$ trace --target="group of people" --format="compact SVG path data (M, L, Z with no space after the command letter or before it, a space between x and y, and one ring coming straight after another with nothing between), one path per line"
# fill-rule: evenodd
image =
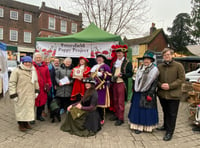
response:
M10 98L14 100L15 114L21 131L25 131L32 128L29 123L34 124L35 120L44 121L44 116L45 104L51 112L52 106L52 102L58 104L60 114L66 112L65 120L62 124L60 130L80 136L91 136L96 134L101 128L105 121L105 109L112 106L114 113L109 120L114 121L115 126L121 126L124 122L125 101L127 101L128 79L133 76L132 64L127 57L128 47L125 45L113 45L112 60L110 66L106 64L107 57L101 53L97 53L96 58L96 65L90 68L88 65L89 60L82 56L79 59L79 64L75 67L72 66L72 60L69 56L60 64L59 59L55 58L53 62L48 58L44 58L42 53L36 52L33 57L26 56L21 59L21 64L12 73L10 77L9 86ZM155 57L152 51L147 51L143 57L143 63L138 69L133 84L133 96L131 101L131 105L128 116L130 127L137 134L144 132L152 132L155 128L166 131L164 138L165 141L171 140L174 132L180 97L181 97L181 85L184 81L184 69L182 65L173 60L173 52L170 48L165 48L162 53L164 62L157 66L155 62ZM164 123L162 127L157 128L158 122L157 99L157 94L164 112ZM36 107L36 118L35 117L35 105Z

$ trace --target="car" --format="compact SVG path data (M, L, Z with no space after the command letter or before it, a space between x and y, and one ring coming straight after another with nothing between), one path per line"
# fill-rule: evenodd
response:
M196 69L196 70L186 73L185 77L186 75L186 80L189 80L191 82L200 82L200 68Z
M9 60L7 61L8 71L8 76L10 77L11 72L18 66L19 62L15 60Z

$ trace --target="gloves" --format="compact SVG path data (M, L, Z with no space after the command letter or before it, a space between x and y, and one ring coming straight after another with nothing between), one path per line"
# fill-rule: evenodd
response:
M97 75L101 77L102 75L101 71L100 73L99 71Z
M16 97L13 99L16 103L18 101L18 97Z
M37 98L39 94L37 93L35 93L35 97Z
M147 96L146 100L147 98L147 101L152 101L152 97L151 96Z

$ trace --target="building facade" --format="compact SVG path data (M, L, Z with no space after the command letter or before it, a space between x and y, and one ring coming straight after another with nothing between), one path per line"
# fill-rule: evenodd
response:
M76 15L63 11L56 9L51 8L46 6L44 2L42 2L42 6L40 7L19 2L11 0L0 0L0 42L3 42L7 44L8 55L9 59L16 59L20 60L20 57L26 55L32 55L35 50L35 37L48 37L63 36L71 34L78 32L82 30L82 14Z
M40 9L40 14L38 18L39 20L39 31L38 36L41 37L49 37L64 36L79 32L82 30L82 14L76 15L62 11L61 11L60 7L59 9L54 9L46 6L44 1L43 3L42 1L42 5Z
M132 59L133 65L136 69L139 65L139 63L138 59L142 59L141 58L147 50L150 50L156 53L162 52L162 50L166 47L168 47L168 41L166 36L163 30L164 29L156 29L155 25L153 22L152 25L150 29L150 34L147 36L139 38L131 39L124 39L124 42L128 44L132 49Z
M12 54L18 51L21 51L21 53L26 53L33 52L35 43L35 37L37 36L38 30L38 21L39 7L14 1L10 0L0 0L0 40L8 45L8 55L9 59L16 59L17 54Z

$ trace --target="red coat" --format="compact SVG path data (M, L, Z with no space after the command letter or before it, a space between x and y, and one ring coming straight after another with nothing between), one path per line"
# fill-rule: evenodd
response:
M71 100L76 100L76 95L81 94L79 95L83 96L85 92L85 86L83 82L77 79L75 79L74 82L71 96ZM91 68L87 66L86 66L84 71L83 74L83 78L85 78L89 77L90 71ZM71 74L71 78L73 75L73 70L75 69L73 69ZM77 68L79 68L79 66L74 67Z
M52 84L51 81L50 74L47 66L43 61L42 64L43 65L39 66L34 62L33 63L34 67L36 68L38 79L39 86L40 88L40 92L38 96L35 101L35 105L38 107L39 106L45 105L47 100L47 94L44 90L45 83L46 84L50 85L49 86L49 88L50 88Z

